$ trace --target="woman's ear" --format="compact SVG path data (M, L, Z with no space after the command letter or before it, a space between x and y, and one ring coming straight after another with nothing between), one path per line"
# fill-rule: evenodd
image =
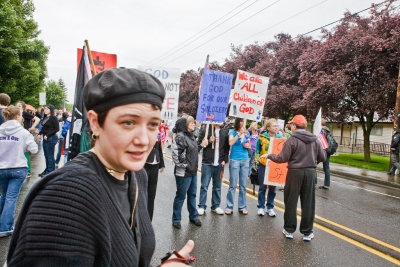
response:
M98 122L98 115L95 111L91 110L89 110L88 113L88 118L90 125L90 127L93 133L93 135L98 136L101 128Z

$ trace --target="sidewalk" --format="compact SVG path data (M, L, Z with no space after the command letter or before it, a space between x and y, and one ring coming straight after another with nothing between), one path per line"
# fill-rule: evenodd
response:
M340 176L344 178L361 181L366 181L372 183L389 186L390 187L400 188L400 175L391 176L386 174L386 172L382 172L364 169L359 168L330 162L330 172L335 175ZM323 172L322 164L318 164L317 171L324 173Z

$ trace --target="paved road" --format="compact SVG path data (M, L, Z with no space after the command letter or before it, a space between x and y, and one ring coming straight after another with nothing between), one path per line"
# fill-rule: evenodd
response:
M173 173L173 166L170 160L166 157L166 171L160 175L155 205L154 226L156 234L157 245L153 260L154 265L159 264L159 260L166 252L183 246L188 239L193 239L195 243L194 255L197 259L197 266L386 266L393 266L400 263L396 258L400 260L400 190L361 183L334 177L330 191L317 190L316 205L317 222L315 226L315 239L309 243L303 242L300 233L296 231L294 240L286 240L281 233L283 222L283 193L278 191L276 199L277 218L257 217L257 198L248 193L247 202L250 214L246 216L235 213L231 216L212 214L209 209L201 219L204 225L200 228L190 224L185 204L183 209L181 230L174 229L171 224L172 204L176 188ZM22 201L32 184L40 178L35 176L24 183L17 208L18 212ZM0 263L4 263L10 238L1 238L0 243ZM34 172L38 173L43 170L44 158L40 153L32 162ZM222 189L222 208L224 208L227 190L225 183ZM322 184L322 175L319 174L319 184ZM229 172L225 172L226 178Z

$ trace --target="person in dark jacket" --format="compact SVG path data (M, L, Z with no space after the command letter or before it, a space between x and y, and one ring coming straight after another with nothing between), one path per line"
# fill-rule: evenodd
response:
M315 212L315 180L317 175L316 171L317 163L326 161L326 154L316 136L306 131L307 121L305 117L301 115L296 115L290 122L292 125L291 129L293 134L284 144L282 150L278 155L269 153L266 157L271 160L278 163L288 162L288 169L284 191L284 201L285 205L283 234L289 239L292 239L297 225L297 220L296 213L298 199L300 195L301 207L301 216L300 231L303 235L303 241L310 241L314 237L313 230L313 224Z
M151 221L153 217L154 206L154 202L156 194L158 179L158 172L162 173L165 167L162 148L161 139L160 135L158 135L157 140L147 159L144 167L148 177L148 186L147 190L148 194L148 209Z
M46 162L46 169L38 176L43 176L55 170L55 157L54 159L55 145L57 144L58 140L57 132L59 131L59 123L54 111L54 106L50 104L44 107L44 111L45 117L42 122L42 128L38 134L43 135L43 149Z
M396 174L395 173L396 169L400 170L399 156L400 134L400 129L396 128L395 128L393 132L394 132L391 143L391 160L392 166L390 170L387 174L392 176Z
M175 228L180 229L181 227L181 211L187 194L187 205L189 213L189 221L197 226L201 226L201 222L198 218L198 213L196 207L197 178L198 158L198 148L196 140L193 134L195 127L195 122L193 117L189 116L188 118L182 118L177 121L175 126L175 130L177 134L173 145L172 158L175 165L174 171L177 189L175 199L174 197L173 210L172 223Z
M198 212L200 216L203 215L206 209L207 192L211 179L213 180L212 199L211 211L223 216L224 212L220 207L221 199L221 190L222 180L220 176L222 170L229 159L229 153L230 147L228 141L228 132L221 129L220 124L214 124L213 128L210 124L207 139L205 136L206 132L205 128L200 130L198 141L199 151L203 149L202 165L201 170L201 182L200 195L198 207Z
M54 171L36 183L27 197L22 209L10 244L7 261L8 266L69 266L73 267L94 266L150 266L151 260L155 247L154 232L147 209L147 176L143 168L147 158L155 143L161 118L161 108L165 93L164 87L158 79L146 73L134 69L112 68L98 74L87 83L83 91L83 97L91 129L94 146L90 151L80 154L61 168ZM186 258L194 246L192 240L179 252ZM175 255L165 261L167 267L172 257L178 260Z

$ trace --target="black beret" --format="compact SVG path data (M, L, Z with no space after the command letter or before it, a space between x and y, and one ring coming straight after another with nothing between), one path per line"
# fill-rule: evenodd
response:
M84 88L83 95L84 103L87 110L93 110L97 112L103 112L117 106L133 103L147 103L155 105L161 108L165 95L165 90L161 82L153 76L147 73L135 69L121 68L111 68L94 76L86 85Z

